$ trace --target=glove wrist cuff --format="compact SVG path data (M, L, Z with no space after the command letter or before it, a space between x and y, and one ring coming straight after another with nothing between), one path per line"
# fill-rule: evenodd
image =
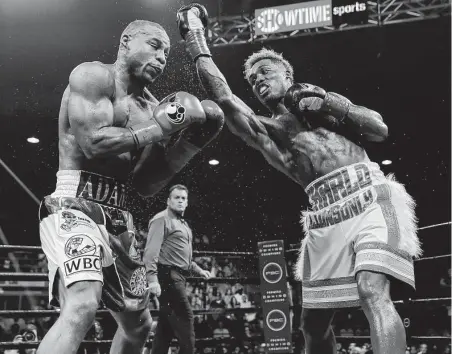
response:
M137 150L151 143L158 142L164 138L164 135L162 129L158 124L151 122L143 122L130 127L129 128L130 133L131 133Z
M194 62L201 56L212 57L211 53L208 47L204 32L204 29L195 29L191 30L186 34L185 39L189 53Z
M322 106L322 111L329 114L333 116L341 122L343 122L347 116L349 112L350 108L350 102L348 100L330 93L326 93Z

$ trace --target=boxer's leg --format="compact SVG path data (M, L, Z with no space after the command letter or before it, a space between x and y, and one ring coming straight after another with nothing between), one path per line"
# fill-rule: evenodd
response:
M92 326L102 293L102 269L101 250L104 244L101 230L96 222L91 218L96 213L92 212L87 215L84 211L68 208L72 205L80 205L80 200L72 198L65 198L64 202L67 208L61 209L61 200L57 198L46 199L46 208L40 208L40 234L43 250L49 262L49 281L50 295L58 297L61 310L59 318L43 339L38 349L37 354L60 353L71 354L76 352L87 332ZM95 204L91 203L91 210L95 210Z
M127 312L116 312L110 311L112 315L118 323L118 328L115 334L110 351L111 354L141 354L145 343L150 333L152 322L152 317L148 308L139 311Z
M301 327L305 338L306 354L336 354L336 341L331 324L334 317L334 310L328 309L311 309L303 308L301 318Z
M61 312L58 319L44 337L37 351L37 354L59 353L72 354L76 353L84 337L93 324L100 300L102 288L102 283L99 281L81 281L74 283L66 288L62 281L62 277L58 275L58 283L59 299L61 306Z
M379 354L401 354L405 353L406 345L406 336L404 327L401 319L395 308L390 296L390 282L385 274L362 270L357 273L358 290L361 304L370 326L371 340L374 353Z

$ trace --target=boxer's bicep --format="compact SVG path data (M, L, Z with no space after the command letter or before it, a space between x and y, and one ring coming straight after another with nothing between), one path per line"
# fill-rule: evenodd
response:
M113 125L113 107L111 102L108 98L104 98L94 101L89 99L78 93L71 92L69 99L68 109L69 121L72 132L81 146L83 148L88 147L98 137L100 130Z
M114 121L114 112L112 102L110 98L112 94L112 80L109 74L105 69L94 63L84 63L74 69L69 78L69 84L70 92L68 106L68 117L72 132L82 149L87 152L92 144L100 138L102 129L112 126Z

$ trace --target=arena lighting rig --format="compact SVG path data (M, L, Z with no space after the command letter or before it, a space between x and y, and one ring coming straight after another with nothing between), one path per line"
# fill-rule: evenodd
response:
M448 0L384 0L380 1L368 1L366 6L367 14L367 18L359 24L354 24L345 22L335 25L303 29L280 33L256 34L256 21L254 13L241 15L212 17L209 21L209 25L207 33L209 44L214 47L259 42L309 35L344 31L363 28L380 27L392 24L403 23L414 21L433 19L445 16L450 16L451 10L451 6Z

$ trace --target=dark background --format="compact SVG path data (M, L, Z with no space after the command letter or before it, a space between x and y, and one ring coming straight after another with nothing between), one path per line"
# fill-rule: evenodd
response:
M420 226L450 221L450 103L450 17L438 19L365 29L272 41L263 44L284 54L294 66L296 81L308 82L345 95L355 103L374 109L381 113L389 128L390 136L386 143L368 146L369 157L378 163L387 158L394 164L381 167L385 173L394 173L416 200ZM193 67L180 42L175 23L175 12L182 2L149 0L103 0L91 1L69 0L43 0L32 2L21 0L2 0L0 6L0 157L39 198L51 193L55 186L58 163L57 144L57 118L61 96L66 86L70 71L81 62L99 60L111 64L115 59L120 34L128 22L138 18L158 21L168 30L173 46L166 72L150 89L159 99L176 90L185 90L204 98ZM302 233L299 224L300 211L308 204L301 188L283 175L269 167L259 153L252 150L225 128L218 140L192 161L172 182L183 182L190 190L190 204L187 215L196 233L208 235L217 249L254 249L259 240L284 239L287 243L298 242ZM11 244L39 244L37 205L4 170L0 167L0 225ZM243 78L243 62L251 52L262 47L261 43L213 48L214 59L227 78L233 91L260 114L267 114L254 97ZM139 199L134 210L136 218L144 224L153 213L165 208L166 190L149 200ZM223 2L221 14L226 15L282 3L275 1L228 1ZM420 232L423 240L440 238L450 251L450 227ZM214 17L218 12L218 5L211 0L203 2ZM25 139L30 136L38 136L40 144L28 144ZM444 248L432 246L427 253L446 253ZM212 157L220 160L219 166L211 166L207 163Z

